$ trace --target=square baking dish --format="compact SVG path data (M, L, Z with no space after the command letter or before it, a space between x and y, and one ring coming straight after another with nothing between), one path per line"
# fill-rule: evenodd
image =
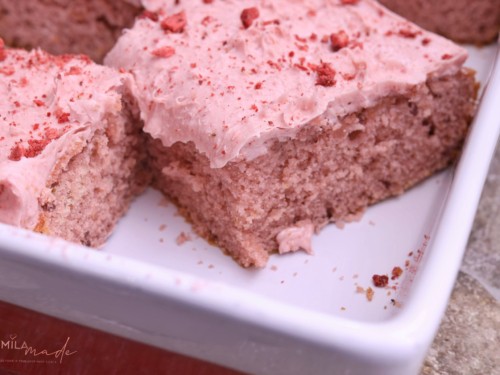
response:
M255 374L417 374L444 312L459 268L488 169L500 131L500 116L497 109L500 95L500 66L497 45L483 48L469 48L470 56L467 65L477 70L482 86L480 106L458 165L428 179L403 195L380 203L368 209L360 221L341 228L330 225L313 239L314 256L298 253L271 257L267 267L261 270L243 269L220 251L192 233L189 225L176 212L176 207L152 189L138 198L105 247L95 250L0 224L0 299L54 316L166 349ZM372 275L389 275L389 284L384 287L374 287Z

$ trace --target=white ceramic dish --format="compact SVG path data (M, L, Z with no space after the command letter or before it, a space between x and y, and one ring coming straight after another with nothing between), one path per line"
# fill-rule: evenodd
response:
M0 224L0 299L92 327L251 373L264 374L416 374L440 322L459 267L488 168L500 130L500 118L497 109L500 92L500 63L496 69L482 98L480 108L458 166L433 177L402 196L379 204L369 209L359 223L349 224L342 230L330 225L313 239L314 257L301 253L272 258L264 270L243 270L220 252L192 234L190 228L156 192L151 190L138 199L109 242L100 252ZM471 48L471 57L468 64L478 70L478 78L485 83L497 52L496 45L480 49ZM390 274L395 265L405 269L401 277L391 281L388 288L373 288L371 280L373 274ZM370 287L376 292L371 302L357 289ZM191 239L179 245L181 232L188 234Z

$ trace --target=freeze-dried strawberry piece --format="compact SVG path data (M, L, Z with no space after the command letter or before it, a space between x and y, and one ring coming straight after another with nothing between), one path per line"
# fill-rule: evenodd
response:
M255 7L251 7L253 8L248 8L243 10L240 17L243 25L245 29L249 28L252 25L253 21L259 17L259 10Z

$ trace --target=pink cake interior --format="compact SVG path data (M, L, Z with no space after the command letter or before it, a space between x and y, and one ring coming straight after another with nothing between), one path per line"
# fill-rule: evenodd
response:
M0 94L3 99L0 105L3 123L0 129L0 218L2 222L34 230L91 246L100 246L109 235L117 220L123 215L132 199L145 188L149 181L149 173L146 167L146 153L137 106L128 89L129 75L93 63L88 57L65 55L56 57L39 50L30 52L0 47Z

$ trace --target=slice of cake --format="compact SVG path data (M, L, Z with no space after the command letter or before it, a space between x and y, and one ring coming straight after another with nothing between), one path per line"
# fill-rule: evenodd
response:
M439 1L429 0L415 0L411 1L403 0L378 0L390 9L414 22L428 30L435 32L458 42L464 43L485 44L493 41L498 35L500 28L500 0L477 0L471 1L463 0L459 1L455 0L444 0Z
M94 64L88 57L66 55L55 57L39 50L28 51L5 49L1 44L0 53L0 222L33 230L91 246L100 246L109 235L116 222L123 214L131 201L149 182L145 164L146 155L137 107L125 83L131 76Z
M149 135L155 186L175 201L200 234L217 244L243 266L264 266L271 252L286 252L301 249L310 251L310 235L331 221L340 224L357 218L371 204L402 192L436 171L449 165L458 155L474 111L475 84L473 73L461 68L467 54L463 49L394 15L374 1L320 0L298 1L265 0L229 1L199 1L181 1L176 7L170 2L150 17L137 20L133 28L125 33L105 60L106 64L131 71L135 79L133 90L138 100L146 131Z
M59 0L55 1L27 0L18 1L8 0L0 0L0 35L8 45L16 47L31 48L40 47L53 54L77 53L87 54L96 61L101 61L103 57L111 48L121 33L123 28L131 25L135 17L141 10L141 0Z

